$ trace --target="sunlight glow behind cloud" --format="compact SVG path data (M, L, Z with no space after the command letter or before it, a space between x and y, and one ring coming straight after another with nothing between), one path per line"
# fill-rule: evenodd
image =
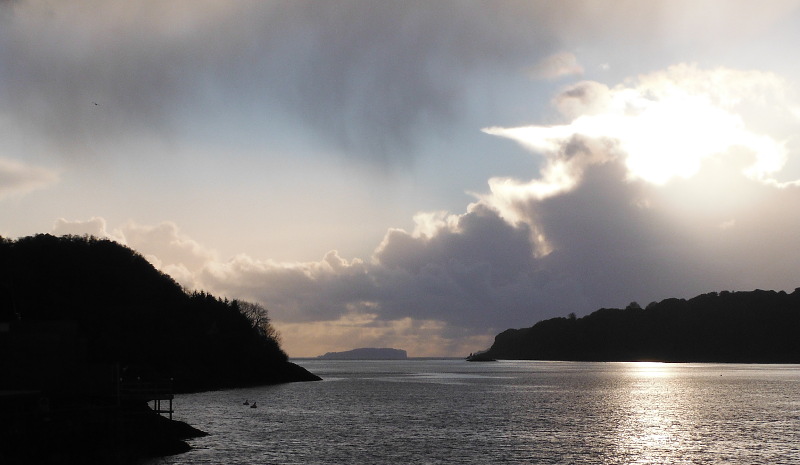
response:
M611 88L595 82L584 82L567 88L554 101L564 114L575 118L566 125L507 128L485 128L484 132L513 139L526 147L547 157L547 163L542 171L542 179L514 188L526 190L526 194L544 198L574 187L580 172L576 167L568 168L573 156L565 151L574 138L579 137L612 141L620 150L614 155L624 157L630 179L641 179L660 186L675 178L688 178L697 174L704 161L713 156L725 156L731 147L742 147L753 153L754 160L742 168L742 173L760 181L779 184L772 176L786 164L787 154L783 143L771 135L752 132L736 109L746 103L763 104L767 97L787 94L786 84L770 73L733 71L724 69L705 71L690 65L676 65L665 71L643 76L634 81ZM792 113L791 102L786 102L776 119ZM509 183L495 181L494 189L502 190ZM593 163L607 160L594 158Z

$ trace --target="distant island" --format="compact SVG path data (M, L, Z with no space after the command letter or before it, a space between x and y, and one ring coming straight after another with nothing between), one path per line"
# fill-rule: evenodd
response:
M404 360L408 358L405 350L390 348L360 348L342 352L329 352L323 355L318 356L317 359L334 360Z
M634 302L623 309L603 308L579 319L574 315L543 320L528 328L507 330L497 335L492 346L467 358L479 361L502 359L527 360L600 361L718 362L729 363L800 363L800 287L791 293L759 290L740 292L711 292L687 300L673 298L651 303L644 308Z
M88 237L39 235L12 240L0 237L0 429L0 434L9 446L0 451L0 462L47 463L56 456L60 463L135 463L140 457L179 452L189 447L181 440L204 433L172 419L172 398L175 393L321 379L299 366L289 362L265 308L247 301L221 299L201 291L186 291L169 276L155 269L141 254L112 241Z

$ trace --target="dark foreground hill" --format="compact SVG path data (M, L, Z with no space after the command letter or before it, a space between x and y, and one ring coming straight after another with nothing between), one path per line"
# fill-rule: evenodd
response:
M147 402L160 397L162 410L173 393L320 379L287 360L264 308L254 303L221 299L203 292L187 292L170 277L156 270L143 256L115 242L85 237L39 235L15 240L0 239L0 434L16 447L0 448L0 463L9 463L8 450L24 455L20 463L71 462L125 463L118 454L159 453L180 450L179 439L202 433L149 410Z
M288 361L277 340L264 310L253 304L224 300L202 292L187 293L170 277L158 271L141 255L115 242L84 237L39 235L0 243L0 321L16 328L42 340L23 349L17 345L17 357L24 357L63 358L62 363L83 358L89 363L119 365L122 376L165 376L173 379L177 392L240 386L250 384L298 381L316 378ZM61 349L44 355L42 344L61 345Z
M494 343L488 351L478 354L477 359L518 359L541 360L605 361L729 362L734 363L800 363L800 288L791 293L759 290L747 292L726 292L704 294L691 299L668 299L648 305L645 309L634 303L623 309L601 309L581 318L555 318L542 321L529 328L507 330L497 335Z

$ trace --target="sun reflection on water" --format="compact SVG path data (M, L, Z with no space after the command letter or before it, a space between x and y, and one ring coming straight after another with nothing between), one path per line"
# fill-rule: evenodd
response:
M623 459L624 463L650 464L663 463L666 457L674 456L677 451L691 449L692 433L695 429L696 411L695 397L686 392L684 384L674 382L675 366L671 364L651 362L626 363L624 368L628 385L626 389L619 390L615 405L616 410L614 434L615 456ZM673 459L680 460L676 455Z
M628 373L633 376L652 378L656 378L671 376L673 364L671 364L660 362L630 362L625 364L628 368Z
M372 364L325 361L306 362L309 369L335 382L303 383L182 395L179 413L212 434L193 441L194 451L158 460L160 465L205 464L300 463L393 465L397 463L523 464L664 465L705 464L798 465L800 434L800 365L778 366L640 363L504 362L481 366L457 361L386 362ZM242 398L265 400L256 411L241 408Z

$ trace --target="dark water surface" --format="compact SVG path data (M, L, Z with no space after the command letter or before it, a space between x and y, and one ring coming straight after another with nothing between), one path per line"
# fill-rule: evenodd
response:
M210 433L207 437L190 440L193 451L154 462L169 464L486 464L503 463L536 464L800 464L800 365L750 365L546 362L514 361L471 363L458 360L358 361L295 360L326 381L182 395L176 398L176 417ZM244 400L258 403L256 410L243 405Z

